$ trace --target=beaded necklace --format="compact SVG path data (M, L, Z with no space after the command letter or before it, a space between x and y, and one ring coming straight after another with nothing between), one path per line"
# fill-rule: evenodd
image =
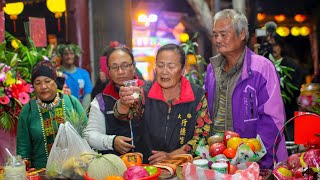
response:
M38 110L41 122L43 136L44 138L44 146L47 158L49 157L49 153L51 149L51 145L49 148L48 145L48 139L46 138L53 138L54 141L56 134L54 131L54 129L53 120L56 126L56 129L58 129L58 127L62 120L64 121L65 117L64 116L66 113L64 99L62 98L61 100L59 97L59 104L54 105L53 107L55 107L57 109L60 104L61 101L62 105L63 112L59 113L59 115L55 114L58 112L55 112L54 119L52 118L50 110L52 110L52 107L51 109L43 108L44 107L38 104L40 103L37 103ZM49 113L50 127L48 128L46 127L43 116L44 113ZM48 135L47 137L48 130L50 132L51 129L53 131L52 135ZM59 120L60 120L60 122L56 122Z
M43 109L50 110L54 108L60 104L61 97L60 99L59 93L57 93L55 98L54 98L53 102L49 103L42 102L38 97L36 100L36 102L38 105L39 106Z

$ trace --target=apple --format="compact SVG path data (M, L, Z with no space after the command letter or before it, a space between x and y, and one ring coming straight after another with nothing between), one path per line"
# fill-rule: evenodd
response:
M300 158L301 154L299 153L295 153L297 154L293 154L288 157L287 162L288 167L291 171L291 169L296 169L300 167Z
M210 156L213 157L219 154L222 154L223 152L226 148L226 146L222 143L215 143L211 145L209 151Z
M215 143L219 143L223 142L223 134L219 135L220 134L216 134L212 136L211 135L208 139L208 142L209 146L210 146Z
M158 170L155 166L144 166L145 170L146 169L150 176L155 174L159 171Z
M224 137L224 143L227 144L227 142L230 138L235 137L240 137L240 135L238 133L228 130L226 132L225 130Z
M238 169L237 166L231 165L230 166L229 174L233 175L234 174L235 174Z
M294 171L293 170L293 174L294 178L303 178L303 173L302 175L303 171L303 167L301 167L299 168Z

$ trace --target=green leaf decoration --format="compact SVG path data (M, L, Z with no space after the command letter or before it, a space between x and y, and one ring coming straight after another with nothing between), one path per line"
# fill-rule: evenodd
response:
M73 109L70 111L66 111L66 117L67 121L69 121L72 126L76 129L80 136L81 135L83 138L83 134L85 129L87 125L86 112L79 114Z
M12 129L14 127L15 121L14 117L7 112L6 111L2 111L0 110L2 112L0 116L0 126L1 126L3 130L7 131Z
M60 58L62 56L63 52L63 50L67 48L68 49L74 52L76 56L80 57L79 56L81 55L82 51L80 47L78 45L74 44L67 44L69 45L63 44L59 44L57 47L57 54Z
M196 60L196 63L195 68L197 69L192 70L184 75L190 82L197 84L202 87L203 87L204 83L204 79L206 75L206 72L202 70L207 64L204 58L199 54L197 54L196 49L198 46L197 42L194 42L198 36L199 33L197 31L192 38L184 43L183 43L180 45L183 49L186 55L188 55L189 54L194 56Z

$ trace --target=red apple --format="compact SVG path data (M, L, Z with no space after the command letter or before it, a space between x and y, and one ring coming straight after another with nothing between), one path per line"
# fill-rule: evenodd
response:
M222 154L223 152L226 148L226 146L222 143L215 143L211 145L209 151L210 156L213 157L219 154Z
M227 144L227 142L230 138L235 137L240 137L240 135L238 133L228 130L226 132L225 130L224 137L224 143Z
M287 162L288 167L291 171L291 169L296 169L300 167L300 158L301 154L299 153L295 153L297 154L293 154L288 157Z
M293 170L293 174L294 178L303 178L303 173L302 175L303 169L301 166L300 168L299 168L294 171Z
M209 137L208 140L208 145L210 146L215 143L219 143L223 142L223 134L219 135L221 134L216 134L214 135Z

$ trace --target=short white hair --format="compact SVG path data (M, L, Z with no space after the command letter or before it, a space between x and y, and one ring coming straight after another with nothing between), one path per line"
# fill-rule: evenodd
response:
M238 36L240 36L241 32L244 30L246 34L245 41L247 43L249 38L248 21L245 15L239 11L234 9L225 9L220 11L215 14L213 20L213 25L219 19L223 19L230 18Z

